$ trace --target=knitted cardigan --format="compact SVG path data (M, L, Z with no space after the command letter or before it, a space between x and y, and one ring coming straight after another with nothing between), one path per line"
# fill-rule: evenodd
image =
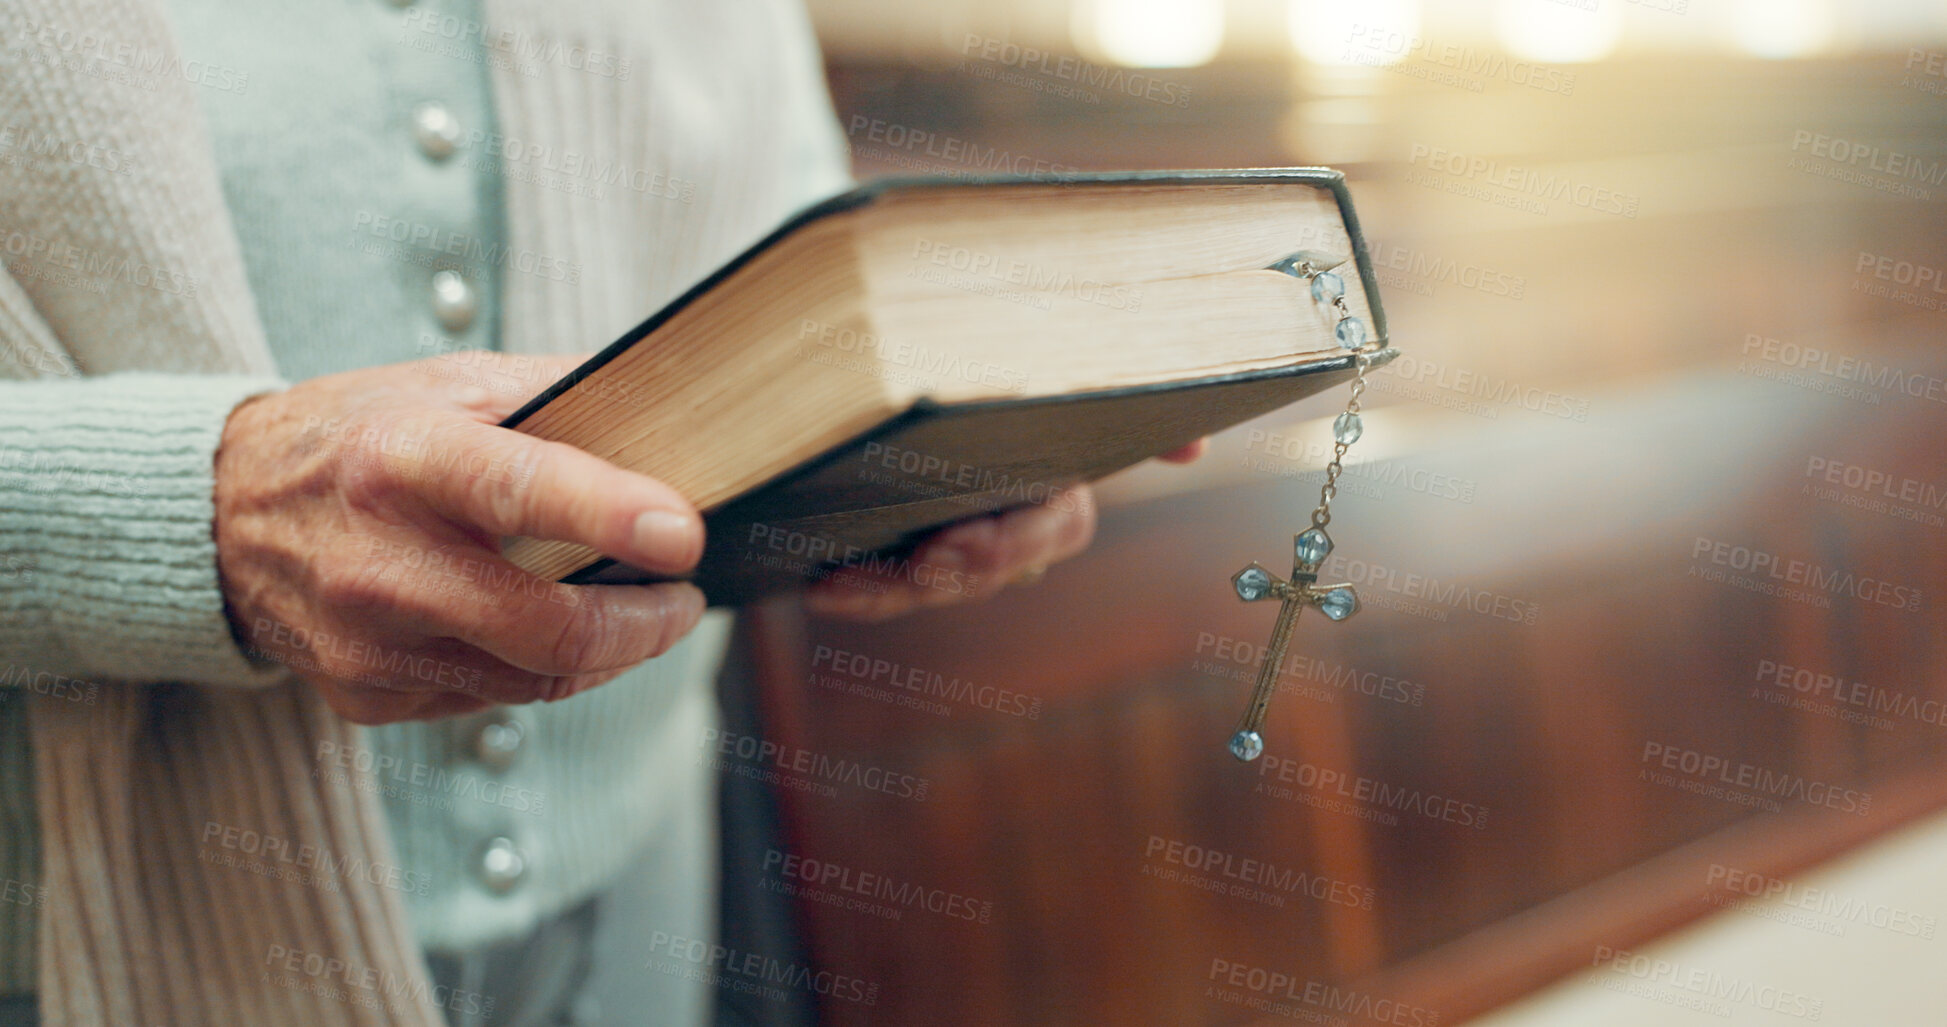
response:
M211 458L227 412L244 397L280 387L248 287L196 98L157 0L0 0L0 380L0 460L0 698L26 710L31 741L0 731L0 745L31 744L40 852L37 989L44 1024L438 1024L444 1021L398 893L350 874L336 890L303 887L199 860L205 825L239 825L362 865L393 865L378 788L314 778L310 756L323 743L357 746L360 732L278 668L252 664L231 638L215 568ZM494 63L493 90L501 131L528 144L640 168L671 152L701 156L700 194L693 205L618 189L600 201L509 174L505 186L510 247L574 255L587 271L572 288L536 275L505 276L502 339L509 352L579 351L605 342L646 314L644 298L700 278L801 201L805 166L843 167L802 14L786 1L487 0L487 39L536 43L558 58ZM341 976L296 988L278 970L290 953L335 962ZM625 54L635 74L599 74L560 53ZM347 1001L337 985L355 975L378 1001ZM66 449L36 450L36 432L51 427Z

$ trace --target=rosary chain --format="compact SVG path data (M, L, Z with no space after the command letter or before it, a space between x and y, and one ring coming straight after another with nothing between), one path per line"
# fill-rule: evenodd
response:
M1337 494L1336 482L1342 471L1342 460L1352 443L1335 440L1333 454L1325 469L1326 477L1321 489L1319 503L1311 515L1311 525L1322 530L1331 522L1330 504ZM1355 375L1351 388L1346 413L1356 417L1360 410L1361 398L1367 387L1365 375L1370 363L1368 355L1362 350L1354 353ZM1343 292L1332 298L1331 305L1338 311L1340 322L1352 316ZM1314 279L1321 273L1307 261L1298 265L1307 281Z

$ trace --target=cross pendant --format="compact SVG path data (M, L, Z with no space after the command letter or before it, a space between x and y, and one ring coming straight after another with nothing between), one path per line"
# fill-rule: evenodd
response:
M1263 750L1260 730L1282 668L1285 653L1296 619L1305 606L1315 606L1332 621L1342 621L1358 611L1356 593L1350 583L1317 585L1317 569L1332 551L1332 542L1322 528L1312 527L1294 537L1294 568L1290 581L1282 580L1256 562L1249 565L1232 577L1232 585L1243 601L1281 600L1281 608L1258 671L1250 702L1228 749L1241 761L1253 761Z

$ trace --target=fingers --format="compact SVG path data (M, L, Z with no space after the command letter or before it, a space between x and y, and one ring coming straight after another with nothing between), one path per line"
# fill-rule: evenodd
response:
M457 588L442 587L440 594L421 604L405 603L415 629L465 642L523 670L539 674L568 676L628 668L664 653L697 625L706 606L702 592L686 582L645 586L566 586L534 578L506 563L494 586L476 583Z
M966 567L970 572L1004 581L1023 570L1056 562L1082 551L1092 539L1097 520L1091 492L1084 485L1053 494L1046 505L1022 506L991 517L980 518L943 529L921 547L917 558Z
M515 667L467 644L452 639L422 639L410 644L372 643L369 651L407 654L405 658L353 661L309 660L302 675L322 691L339 714L358 723L373 724L455 715L494 706L561 701L615 679L629 668L570 675L539 674Z
M1208 448L1208 438L1202 438L1170 452L1157 456L1158 460L1169 463L1187 464L1195 461L1205 454Z
M593 354L553 355L506 354L494 351L467 349L420 360L408 366L434 386L442 388L455 406L482 420L493 424L505 419L553 383L586 362Z
M625 470L575 448L488 425L456 419L440 423L427 432L425 453L388 455L395 474L440 516L492 536L524 535L583 544L619 560L649 571L674 574L692 569L703 550L702 518L680 494L653 478Z
M925 573L892 573L847 566L806 591L806 606L812 613L876 621L915 608L941 606L988 594L1026 570L1043 568L1080 552L1090 542L1097 522L1092 494L1084 485L1050 495L1047 505L1025 506L942 529L916 549L910 564ZM950 582L966 582L965 588L938 587Z
M428 547L409 534L402 542L382 538L335 548L318 573L315 592L336 617L358 627L360 633L458 639L528 672L550 675L572 675L626 668L661 654L695 627L706 605L701 591L685 582L645 586L569 586L539 578L469 540Z
M463 715L486 709L495 704L487 700L459 693L407 693L373 685L355 684L324 686L320 690L333 711L351 722L368 726L376 726L410 720L427 720Z
M539 674L569 676L625 669L663 654L689 633L701 619L706 603L702 592L688 583L672 583L650 586L591 586L566 589L576 598L572 605L532 601L484 611L480 617L460 617L450 634L519 668Z

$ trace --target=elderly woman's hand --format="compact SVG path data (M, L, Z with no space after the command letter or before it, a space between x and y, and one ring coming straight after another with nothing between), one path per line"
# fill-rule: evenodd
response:
M578 450L494 426L530 396L580 363L580 358L476 354L465 363L439 358L320 377L239 405L228 418L216 459L215 530L219 569L233 630L253 656L286 664L349 720L369 724L454 715L497 704L561 699L595 686L666 650L697 624L704 596L691 584L567 586L531 575L498 555L498 538L515 534L578 542L641 568L674 575L690 571L703 551L699 513L672 488Z
M1051 565L1085 550L1095 530L1096 510L1092 492L1086 485L1052 492L1043 502L973 519L939 530L919 543L908 560L889 567L842 567L812 586L806 594L806 607L814 613L860 620L879 620L918 608L947 605L989 596L1008 584L1034 581ZM1204 439L1159 458L1177 464L1196 460L1205 449Z

